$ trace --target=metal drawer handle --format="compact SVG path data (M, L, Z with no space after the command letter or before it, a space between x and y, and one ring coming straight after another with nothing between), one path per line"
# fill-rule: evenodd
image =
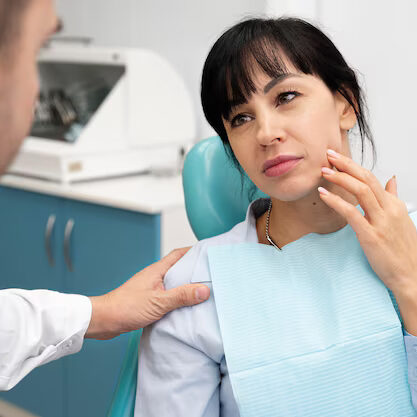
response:
M47 222L45 232L45 247L48 259L49 264L52 268L55 264L52 251L51 242L51 238L56 220L56 216L54 215L50 215Z
M66 224L64 234L64 258L68 269L71 273L73 271L73 267L71 259L70 250L70 242L73 229L74 225L74 221L73 219L69 219Z

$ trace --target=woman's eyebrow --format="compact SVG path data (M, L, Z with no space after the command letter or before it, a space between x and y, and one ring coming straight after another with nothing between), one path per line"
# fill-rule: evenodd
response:
M279 75L275 78L268 82L265 86L263 91L265 95L266 94L276 85L281 82L289 78L298 77L296 78L301 78L301 75L300 75L293 73L284 73ZM247 103L247 99L242 98L237 100L233 100L229 102L229 110L227 113L227 117L224 118L227 120L230 118L230 114L232 114L240 105L245 104Z
M300 75L291 73L283 73L285 74L281 74L275 78L268 82L264 88L264 94L267 94L273 87L279 83L284 81L286 79L294 77L301 77Z

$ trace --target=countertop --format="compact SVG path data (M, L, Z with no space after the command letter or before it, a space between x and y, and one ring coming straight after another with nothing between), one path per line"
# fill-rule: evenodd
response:
M0 178L0 186L4 186L81 201L151 214L156 214L168 209L184 206L184 198L181 175L169 176L138 175L107 179L103 179L70 184L62 184L46 180L15 175L6 174Z
M169 176L139 175L89 181L71 184L65 184L29 177L8 174L0 177L0 186L4 186L81 201L151 214L156 214L172 208L184 207L184 198L181 175ZM409 212L417 210L417 205L406 202Z

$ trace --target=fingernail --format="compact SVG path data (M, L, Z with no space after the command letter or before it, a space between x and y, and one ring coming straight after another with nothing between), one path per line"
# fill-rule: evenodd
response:
M318 187L318 192L319 190L320 194L328 195L329 193L327 189L326 191L326 189L322 187Z
M339 158L340 156L341 155L333 150L329 149L327 150L327 154L335 158Z
M335 174L335 171L327 167L322 167L322 169L321 169L324 174L326 174L330 175Z
M209 288L205 286L201 286L203 287L198 287L195 292L197 300L206 300L209 298L210 292Z

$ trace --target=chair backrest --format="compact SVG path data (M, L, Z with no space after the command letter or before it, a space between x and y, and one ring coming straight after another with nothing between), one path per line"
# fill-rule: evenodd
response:
M226 153L220 138L216 136L202 141L196 144L187 155L184 165L183 174L183 182L186 208L188 219L195 234L199 240L220 234L229 230L244 219L248 205L257 198L266 196L259 191L247 177L243 178ZM133 417L134 411L137 380L138 347L141 331L131 333L118 382L107 417Z
M229 230L244 219L248 205L255 199L265 196L252 182L247 176L240 173L226 153L221 139L217 136L202 141L196 144L187 155L184 163L183 176L183 184L187 216L194 233L199 240L220 234Z

